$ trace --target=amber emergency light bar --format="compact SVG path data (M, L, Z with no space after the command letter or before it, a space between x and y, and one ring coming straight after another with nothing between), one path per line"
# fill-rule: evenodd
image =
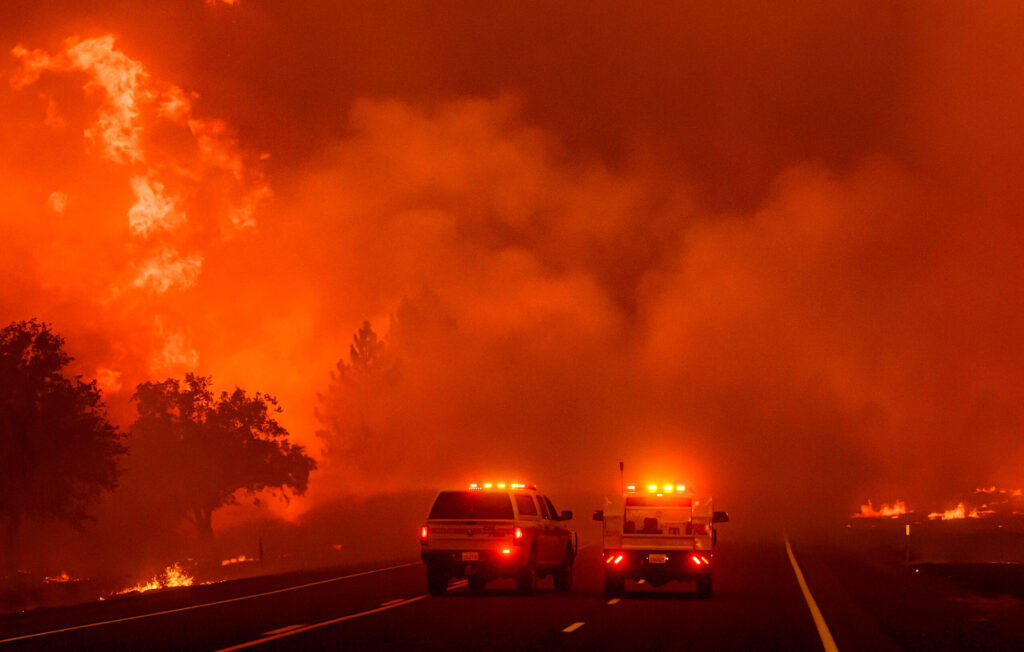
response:
M536 484L514 483L495 483L487 482L485 483L472 483L468 486L470 490L477 490L504 489L508 488L515 489L536 490Z
M648 492L660 496L674 492L686 492L686 486L682 484L666 484L662 485L654 484L649 484L646 488ZM628 485L626 488L626 493L637 493L637 485Z

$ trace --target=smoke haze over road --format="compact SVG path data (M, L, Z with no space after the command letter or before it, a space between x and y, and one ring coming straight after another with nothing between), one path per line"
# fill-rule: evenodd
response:
M65 336L78 373L97 379L117 422L130 424L135 385L193 371L212 375L219 390L239 386L276 395L285 409L280 422L321 461L306 497L269 508L292 519L342 493L435 488L505 474L566 491L614 492L619 459L638 482L670 475L740 511L776 508L821 519L847 516L866 500L940 501L989 483L1018 486L1024 481L1022 223L1024 10L1016 3L932 5L797 2L756 7L746 3L657 3L618 8L546 3L237 2L176 1L167 3L11 2L0 8L0 41L4 48L0 138L0 323L38 316ZM383 341L393 372L362 402L331 389L331 374L365 319ZM337 455L322 455L332 422Z

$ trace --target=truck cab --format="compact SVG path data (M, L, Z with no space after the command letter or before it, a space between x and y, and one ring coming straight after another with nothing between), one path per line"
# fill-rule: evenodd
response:
M626 580L645 581L653 586L661 586L673 580L696 582L698 596L708 598L712 595L713 550L717 540L714 524L728 522L728 513L713 511L711 498L697 497L680 484L647 485L639 491L635 485L628 485L621 499L608 501L605 509L596 511L593 518L603 522L603 563L605 574L605 592L610 597L618 597L624 594Z
M532 594L536 589L538 579L551 575L556 591L569 591L572 582L573 567L578 545L576 533L568 529L567 524L573 517L570 511L557 512L549 498L537 492L536 486L517 483L473 483L467 489L442 491L438 495L420 532L421 556L426 565L428 589L431 595L444 595L452 578L466 577L473 592L482 592L489 581L499 578L515 578L519 593Z

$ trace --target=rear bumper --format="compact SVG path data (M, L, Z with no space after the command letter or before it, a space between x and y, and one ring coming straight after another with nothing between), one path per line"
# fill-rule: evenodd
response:
M713 566L711 553L681 550L605 550L603 562L606 576L635 580L644 579L656 585L672 580L691 581L711 576ZM661 554L665 556L664 564L650 559L659 559ZM620 555L623 559L618 563L614 562ZM693 561L694 555L699 559L700 563Z
M490 578L497 577L514 577L526 566L528 559L528 551L521 546L509 548L510 554L504 554L501 549L495 550L421 550L421 559L431 567L442 568L452 577L466 577L476 575L482 575ZM463 553L478 554L478 559L463 559Z

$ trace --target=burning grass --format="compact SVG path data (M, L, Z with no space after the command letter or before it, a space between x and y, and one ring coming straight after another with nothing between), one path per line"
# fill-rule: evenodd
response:
M186 571L181 568L180 564L174 563L148 581L136 585L116 592L117 595L139 592L139 593L158 589L193 586L194 582L194 578Z

